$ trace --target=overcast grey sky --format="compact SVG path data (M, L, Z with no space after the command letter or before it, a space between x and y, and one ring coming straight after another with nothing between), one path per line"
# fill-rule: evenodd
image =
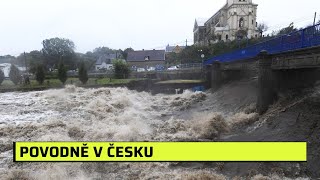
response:
M7 55L5 54L18 55L24 51L39 50L42 48L41 42L45 39L55 37L69 38L75 42L77 52L83 52L91 51L96 47L105 46L116 49L131 47L135 49L160 49L165 47L168 43L172 45L179 44L185 44L185 40L193 41L193 27L195 18L199 17L206 18L210 17L226 3L226 0L0 0L0 55ZM258 4L258 22L264 22L270 26L270 30L275 30L288 25L293 22L300 27L313 23L314 12L318 11L317 19L319 20L320 8L320 0L306 0L302 1L294 0L253 0L254 3Z

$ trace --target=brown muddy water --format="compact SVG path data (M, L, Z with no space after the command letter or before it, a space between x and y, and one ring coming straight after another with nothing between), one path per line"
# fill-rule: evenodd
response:
M318 175L309 172L307 165L292 163L281 166L276 163L264 165L251 163L247 164L217 163L12 163L12 142L17 141L220 141L239 140L243 139L254 140L247 137L249 133L256 133L267 124L267 120L278 115L280 105L276 105L263 117L255 113L255 105L256 91L254 82L239 82L227 85L216 93L204 92L192 92L188 91L178 95L153 95L149 93L132 91L125 88L111 88L85 89L73 86L68 86L64 89L21 93L17 92L5 93L0 94L0 179L219 179L308 179ZM301 102L295 98L294 102ZM257 133L255 137L260 137Z

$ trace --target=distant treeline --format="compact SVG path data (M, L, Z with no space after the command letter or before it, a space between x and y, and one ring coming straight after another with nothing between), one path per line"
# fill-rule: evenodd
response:
M117 54L117 59L126 59L128 52L133 51L132 47L124 50L118 49L113 49L106 47L96 47L93 51L89 51L85 53L81 53L75 52L75 45L73 41L69 39L59 38L52 38L50 39L46 39L42 41L43 48L40 50L36 50L29 52L22 53L16 57L9 55L4 56L0 56L0 63L11 63L15 65L24 67L26 66L31 73L35 72L38 65L43 65L46 71L52 71L57 69L60 62L66 65L67 70L75 70L79 68L82 62L85 64L85 68L89 70L94 68L95 63L100 56L108 54Z
M0 63L16 63L14 62L16 59L16 57L9 55L5 55L7 56L0 56Z

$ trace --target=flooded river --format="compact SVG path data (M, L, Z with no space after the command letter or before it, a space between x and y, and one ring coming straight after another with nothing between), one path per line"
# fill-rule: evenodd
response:
M0 141L1 145L0 152L0 179L231 179L231 177L219 171L219 163L212 164L208 163L12 163L12 141L19 141L213 141L231 132L234 127L252 121L257 121L259 117L254 111L255 91L253 87L245 85L232 90L222 91L215 94L198 92L194 93L187 91L179 95L153 95L149 93L132 91L125 88L111 88L85 89L73 86L68 86L64 89L19 93L21 92L4 93L0 94ZM258 173L250 178L266 178ZM283 179L279 175L273 175L268 177Z

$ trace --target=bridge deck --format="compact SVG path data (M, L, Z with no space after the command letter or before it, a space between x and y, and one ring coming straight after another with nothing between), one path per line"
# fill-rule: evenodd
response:
M320 46L320 24L316 24L318 25L308 27L304 29L296 31L286 35L280 36L270 40L253 45L246 48L237 50L230 53L223 54L212 58L204 62L204 65L208 65L213 63L215 61L226 62L230 62L239 61L256 57L262 50L266 50L270 54L276 54L308 48Z

